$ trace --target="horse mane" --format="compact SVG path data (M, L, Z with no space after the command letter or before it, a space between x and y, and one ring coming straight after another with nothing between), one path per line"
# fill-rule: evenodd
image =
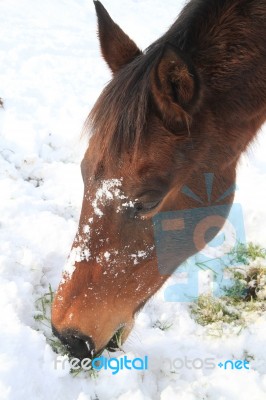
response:
M149 75L153 64L152 59L157 57L155 53L151 56L139 56L115 75L102 92L95 105L89 115L85 126L90 128L93 135L96 135L101 140L102 148L106 151L108 146L108 151L114 154L118 154L124 150L127 150L138 144L146 131L147 116L151 106L149 83Z
M186 55L192 60L201 53L206 57L209 48L221 45L224 33L228 28L225 21L229 20L229 28L232 29L232 18L236 18L231 11L236 8L241 16L242 14L241 4L245 2L245 13L249 14L247 4L253 3L249 0L192 0L185 7L175 22L164 35L147 48L143 55L138 56L132 62L121 69L106 86L89 115L85 123L85 130L90 132L98 138L103 151L107 150L110 155L119 155L124 151L128 151L138 147L141 143L143 138L151 133L146 129L149 112L156 112L151 98L150 83L150 72L160 59L164 46L168 43ZM262 17L265 1L261 0L261 13L257 16ZM239 25L240 29L244 32L246 28ZM258 17L258 24L263 22Z

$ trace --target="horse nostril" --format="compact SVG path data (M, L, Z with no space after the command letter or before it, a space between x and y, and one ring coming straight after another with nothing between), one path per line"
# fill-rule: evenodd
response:
M67 330L61 333L54 329L53 331L56 335L67 348L69 352L72 356L77 358L81 360L85 358L92 358L95 354L95 346L92 339L88 336L75 330L75 331L71 330Z
M68 340L68 342L67 346L69 347L69 345L75 348L79 347L79 349L87 353L86 357L92 358L94 356L95 348L94 344L91 338L81 334L76 334L76 333L71 335L70 340Z

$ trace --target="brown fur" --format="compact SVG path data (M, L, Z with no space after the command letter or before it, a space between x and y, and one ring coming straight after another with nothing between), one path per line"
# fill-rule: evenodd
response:
M191 0L172 27L143 53L138 48L111 19L99 1L95 2L99 25L99 35L103 56L114 74L113 78L104 90L95 105L85 126L93 131L90 145L82 162L82 173L84 181L84 196L78 232L72 248L90 249L90 256L76 263L76 268L71 278L61 284L53 305L52 320L55 332L69 347L73 354L84 357L88 354L86 341L97 351L108 345L116 331L122 327L124 341L132 328L134 315L161 286L176 266L194 253L185 242L178 259L173 261L173 266L162 275L158 269L154 241L152 217L162 211L190 209L198 207L197 202L182 193L182 186L187 185L209 205L205 192L204 173L214 173L213 197L217 200L235 181L236 167L240 156L250 143L265 120L266 102L266 0ZM105 199L102 217L95 215L94 202L100 186L109 179L121 179L121 190L128 200L116 196L112 199ZM137 254L140 249L148 254L135 265L131 254ZM90 243L83 231L92 216ZM175 241L168 243L168 257L171 261ZM225 200L229 211L233 198L233 193ZM106 251L112 255L106 260ZM127 201L129 206L122 206Z

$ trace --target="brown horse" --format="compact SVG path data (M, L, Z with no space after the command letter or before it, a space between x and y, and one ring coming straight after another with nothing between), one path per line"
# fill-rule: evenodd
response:
M71 353L80 358L91 356L106 347L110 349L114 346L113 336L119 330L124 341L132 328L135 314L162 285L177 265L204 246L201 242L196 249L186 245L180 247L180 256L164 274L158 267L152 218L163 211L192 209L198 207L197 201L185 195L181 188L186 185L208 205L205 192L204 173L213 173L213 196L217 199L230 187L234 185L238 160L252 140L265 120L266 102L266 0L190 0L176 21L164 35L143 52L135 44L113 21L101 3L95 0L102 54L113 73L113 78L103 91L89 116L86 126L92 133L89 147L80 166L84 182L84 197L78 230L63 278L53 303L52 320L54 332L69 348ZM170 259L175 239L166 246L166 261ZM221 204L227 204L227 214L235 196L231 193ZM169 229L179 229L177 221L170 221ZM215 227L222 228L223 220Z

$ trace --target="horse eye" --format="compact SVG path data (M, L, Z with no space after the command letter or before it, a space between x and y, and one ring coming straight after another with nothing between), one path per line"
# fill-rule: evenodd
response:
M136 202L134 207L136 212L148 212L152 210L158 206L161 201L162 200L155 200L157 201L145 202L147 203L140 202Z

